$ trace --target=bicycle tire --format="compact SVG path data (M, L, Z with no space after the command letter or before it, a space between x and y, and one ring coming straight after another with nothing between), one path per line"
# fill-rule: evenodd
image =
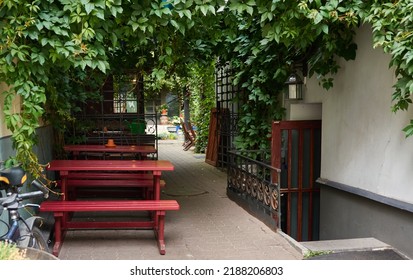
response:
M42 251L49 252L48 245L46 241L43 236L42 232L41 231L38 227L34 226L31 231L29 239L28 246L26 247L37 249Z

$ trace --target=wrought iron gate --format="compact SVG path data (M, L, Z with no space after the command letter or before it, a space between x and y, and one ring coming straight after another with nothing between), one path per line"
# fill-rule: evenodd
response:
M237 125L239 114L239 110L242 94L238 88L232 84L232 74L233 74L229 65L225 64L216 68L216 106L215 117L217 118L218 128L216 137L218 141L217 150L217 159L215 167L227 167L229 160L229 151L235 149L234 144L234 139L238 132Z
M269 151L255 151L233 151L229 152L228 172L227 193L230 198L246 209L273 229L278 229L280 225L280 205L279 170L269 165L270 161L269 155Z

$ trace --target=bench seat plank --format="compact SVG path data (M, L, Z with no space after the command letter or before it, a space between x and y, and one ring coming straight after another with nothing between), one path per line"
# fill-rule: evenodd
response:
M179 210L179 203L175 200L119 200L87 201L83 200L77 201L45 201L41 203L40 209L41 211L62 212L79 212L102 211L142 211Z

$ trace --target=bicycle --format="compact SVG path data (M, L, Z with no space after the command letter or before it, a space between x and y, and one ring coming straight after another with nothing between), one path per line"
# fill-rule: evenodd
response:
M0 236L0 241L17 245L15 246L26 248L26 247L33 248L48 252L48 244L44 238L42 233L39 228L42 218L38 216L33 216L26 219L22 218L19 212L19 209L27 207L41 207L37 204L30 203L24 204L23 201L33 198L40 197L47 199L49 195L49 189L38 180L34 180L31 182L31 186L38 190L25 193L21 193L21 188L27 180L27 176L25 172L20 166L0 170L0 190L6 190L6 197L2 198L0 192L0 205L1 203L0 213L1 217L3 210L8 211L9 217L9 221L8 223L2 220L0 222L6 225L7 231L4 235Z

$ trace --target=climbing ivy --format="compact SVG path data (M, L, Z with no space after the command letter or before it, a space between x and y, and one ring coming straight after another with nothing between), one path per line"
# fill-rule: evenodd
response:
M224 50L233 50L221 54L225 61L230 61L232 69L235 73L235 82L245 94L240 114L238 134L236 141L237 147L241 149L268 149L270 144L269 140L271 120L282 118L284 111L280 103L285 81L290 73L294 71L297 65L306 65L310 76L317 74L320 80L320 84L327 88L332 86L333 81L330 75L336 73L339 68L336 62L337 57L342 57L346 59L354 59L356 51L356 46L352 41L354 33L353 29L359 22L357 18L353 17L352 8L356 7L363 1L345 1L350 5L346 6L338 1L329 1L324 5L319 1L231 1L228 17L232 19L227 21L230 27L225 30Z
M88 5L83 5L79 2L67 1L39 1L25 2L11 1L0 1L0 73L0 80L4 82L9 86L9 90L5 92L4 111L6 126L12 131L13 146L16 150L16 157L13 161L21 163L26 170L36 177L40 176L43 170L43 166L39 164L38 159L31 149L37 142L36 129L45 113L45 108L49 108L57 116L62 120L70 116L69 103L74 98L66 99L67 92L61 91L62 87L61 81L72 76L71 72L75 70L98 69L103 72L107 71L108 65L102 41L95 37L96 31L91 26L86 16L92 12L87 9ZM17 110L13 109L14 99L19 96L21 107ZM101 2L93 13L99 14L103 7ZM55 105L64 105L56 108Z
M395 90L392 97L394 103L392 108L394 112L401 110L407 110L412 102L411 95L413 92L413 18L411 12L413 8L413 2L408 0L403 1L389 1L385 3L382 1L374 1L364 17L365 21L371 23L373 28L373 33L374 47L381 47L387 53L391 54L391 60L389 66L394 68L398 80L394 86ZM404 128L406 136L413 136L413 120Z
M215 106L215 85L214 87L215 78L214 74L215 68L215 63L212 62L208 65L193 65L189 74L190 76L187 84L191 102L191 123L196 126L196 134L197 134L195 146L195 152L200 153L205 153L207 147L209 134L209 129L211 109Z
M183 39L190 32L202 34L199 38L206 37L211 30L204 31L203 24L213 20L217 9L224 4L225 0L203 1L173 1L173 6L166 1L90 0L37 0L31 1L1 0L0 7L0 79L9 86L9 90L5 92L4 111L7 128L11 130L16 156L11 162L18 162L35 177L40 176L43 169L32 149L37 140L36 129L41 121L60 123L60 128L65 128L77 103L85 100L85 96L91 93L90 76L105 74L109 75L111 70L115 71L121 68L133 68L145 71L152 71L157 79L162 79L168 72L191 60L207 58L209 52L201 53L203 46L195 41ZM21 110L12 109L17 96L21 99ZM179 54L179 46L186 46L191 52ZM181 71L185 71L185 67L181 67Z
M289 1L283 0L158 0L36 0L30 1L0 0L0 79L10 87L4 94L4 110L6 126L12 131L13 146L16 150L16 160L35 175L41 174L42 168L32 150L37 141L36 130L40 121L60 123L62 128L70 125L71 113L86 97L95 93L103 83L103 77L124 69L134 69L149 74L153 78L160 80L175 73L180 77L188 77L195 63L205 66L219 56L221 61L230 62L235 75L234 83L244 92L238 144L245 148L261 148L267 146L270 120L280 118L283 113L279 97L288 74L298 65L308 64L308 76L316 75L323 87L328 88L333 87L333 75L338 71L337 58L354 59L356 54L356 46L352 41L355 28L363 22L372 23L374 35L374 47L381 47L391 55L391 67L396 68L397 80L393 97L394 102L393 111L406 110L410 106L413 87L412 62L412 4L410 0L387 1L367 0L332 0L328 1L314 0ZM413 135L413 122L405 128L406 135ZM17 96L21 101L19 111L13 108Z

